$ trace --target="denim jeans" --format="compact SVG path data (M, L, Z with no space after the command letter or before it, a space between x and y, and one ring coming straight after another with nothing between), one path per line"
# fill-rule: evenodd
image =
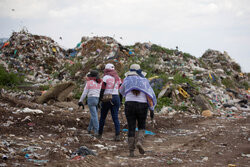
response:
M97 97L88 97L88 105L90 112L91 116L88 128L88 131L91 131L93 129L95 134L98 134L98 130L99 126L97 108L98 110L98 104L99 98Z
M120 100L119 95L112 95L112 99L111 102L103 102L102 105L101 111L101 115L99 123L99 134L101 134L102 135L105 122L105 120L107 116L109 110L111 110L111 113L112 117L115 127L115 135L119 135L120 133L120 124L118 116L118 113L120 105Z
M125 101L125 113L128 124L128 137L135 137L136 121L138 122L138 130L145 130L146 125L146 121L148 110L148 104L146 103L135 102L131 101L127 101L126 103Z

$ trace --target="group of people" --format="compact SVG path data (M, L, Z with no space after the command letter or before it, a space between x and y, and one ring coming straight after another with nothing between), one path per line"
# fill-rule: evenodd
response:
M125 73L125 79L122 81L118 75L113 64L107 63L104 70L104 75L102 79L99 76L98 71L92 70L88 73L86 77L87 81L80 99L78 105L84 107L83 101L87 96L87 102L90 112L91 116L88 128L87 129L89 133L94 132L94 136L100 139L102 138L105 122L107 115L110 109L115 128L115 134L114 141L120 141L120 124L118 115L120 106L122 103L122 98L125 97L125 113L128 125L128 136L129 156L133 157L135 148L136 147L138 148L140 153L143 154L145 153L142 143L145 131L146 120L148 113L148 108L150 111L150 116L152 120L154 116L154 108L157 102L155 94L146 77L145 79L146 73L141 70L139 64L132 64L129 71ZM136 122L138 126L138 133L137 138L135 138ZM98 122L98 109L101 105L100 119Z

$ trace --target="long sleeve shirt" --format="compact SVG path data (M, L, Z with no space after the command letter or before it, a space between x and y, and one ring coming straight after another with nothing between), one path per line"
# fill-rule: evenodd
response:
M101 88L102 83L97 83L97 82L93 80L89 80L89 82L88 80L84 88L83 92L79 101L79 102L83 102L83 100L87 97L85 96L92 97L98 97L99 99Z

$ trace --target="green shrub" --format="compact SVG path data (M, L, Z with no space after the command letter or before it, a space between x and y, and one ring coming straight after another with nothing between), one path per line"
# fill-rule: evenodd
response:
M54 79L58 78L59 74L59 72L58 71L54 71L53 73L52 71L52 76Z
M173 55L174 51L173 49L168 49L155 44L154 43L151 47L151 51L154 52L163 52L170 55Z
M151 55L143 61L142 62L140 65L142 70L146 72L147 72L147 76L145 77L149 78L152 77L156 75L155 73L155 69L154 68L153 69L151 65L157 64L159 60L157 56L153 55Z
M172 108L178 111L187 111L188 110L188 106L182 105L178 106L180 105L174 105L176 106L171 106Z
M79 62L75 62L75 63L71 65L71 64L68 63L64 66L66 66L66 70L69 72L72 77L74 77L75 73L81 69L82 69L82 64Z
M24 78L23 76L19 76L19 75L12 72L7 72L3 66L1 64L0 66L0 85L3 86L15 86L20 84L24 82Z
M190 59L197 59L195 57L188 53L183 53L183 57L185 61L189 60Z
M128 61L128 62L132 64L137 63L138 60L139 62L139 57L137 56L129 56Z
M249 85L247 81L243 82L242 84L246 91L247 90L249 89Z
M222 80L222 84L226 86L226 88L235 88L234 81L229 78L226 78Z
M223 70L227 72L225 73L230 76L231 74L232 76L232 72L230 71Z
M134 49L134 45L126 45L125 48L132 49Z
M78 91L79 92L75 92L73 98L78 99L80 99L82 92Z
M201 74L202 72L203 71L195 70L193 71L193 75Z
M192 86L195 86L192 80L187 77L183 77L181 74L177 73L174 75L174 78L173 83L176 84L188 83Z
M50 87L50 85L40 85L39 88L41 90L48 90Z
M160 111L163 106L171 106L172 104L172 99L167 97L163 97L157 100L156 110L159 111Z
M207 99L207 100L212 108L215 109L216 109L216 105L210 100Z
M79 100L81 96L82 92L82 91L78 86L77 88L73 90L73 97L74 99L78 99Z

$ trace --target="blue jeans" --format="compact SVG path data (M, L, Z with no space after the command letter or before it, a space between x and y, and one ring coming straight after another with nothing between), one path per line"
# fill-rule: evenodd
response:
M118 113L120 105L120 100L119 95L112 95L112 99L111 102L103 102L102 105L101 111L101 115L99 123L99 134L102 135L105 122L106 116L107 118L108 111L111 110L111 113L112 117L115 127L115 135L119 135L120 133L120 124L118 116Z
M88 131L91 131L93 129L95 134L98 134L98 130L99 126L97 108L98 110L98 104L99 98L97 97L88 97L88 105L90 112L91 116L88 128Z

